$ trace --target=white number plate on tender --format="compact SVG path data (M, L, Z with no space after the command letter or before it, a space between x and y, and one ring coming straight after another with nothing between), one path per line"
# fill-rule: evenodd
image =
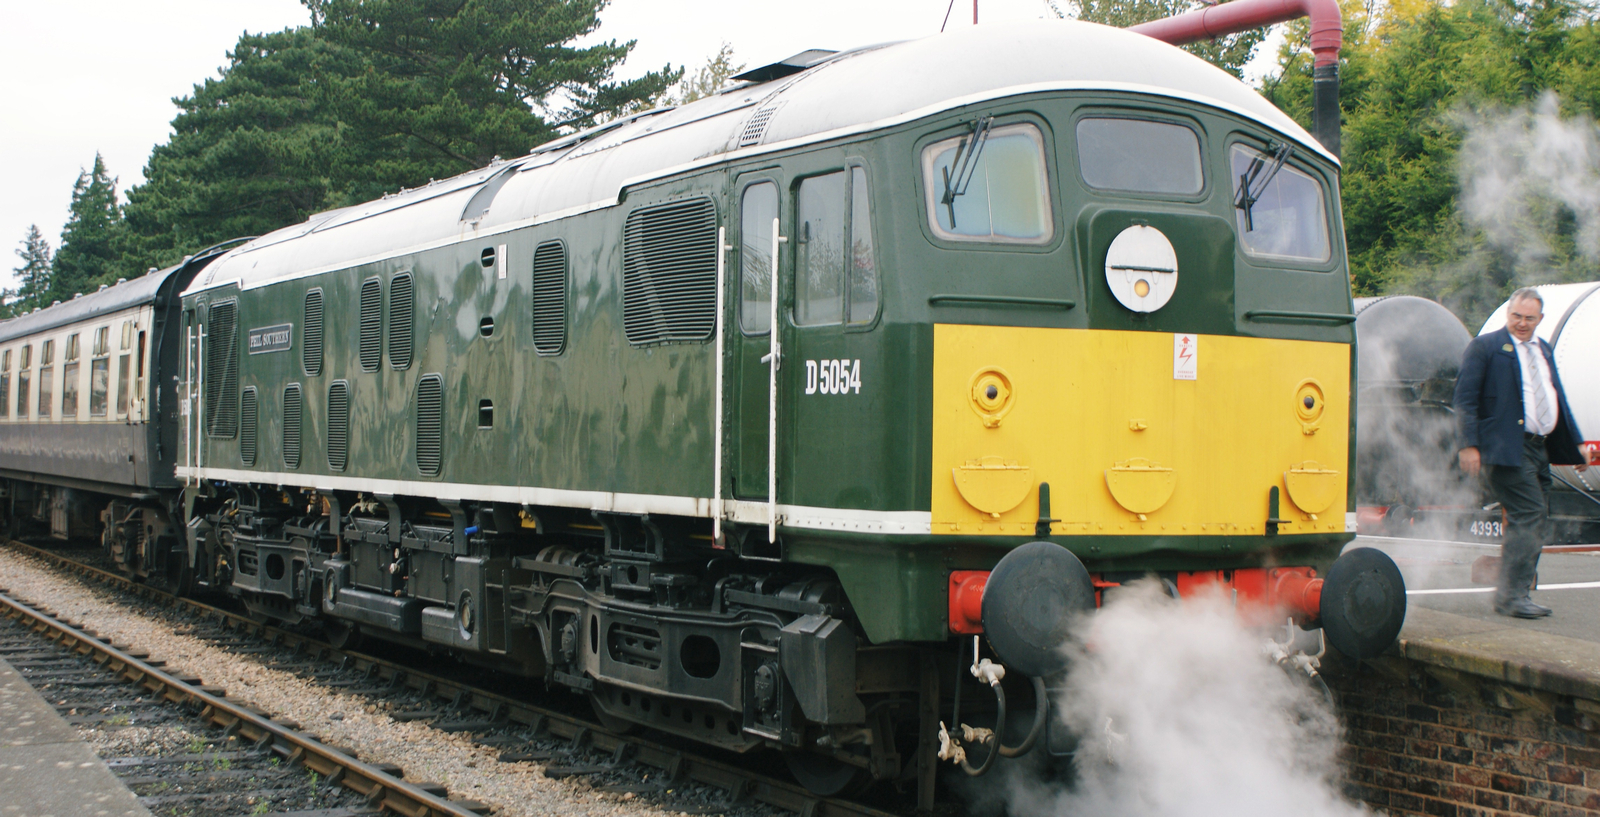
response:
M806 384L804 393L808 395L820 393L827 395L860 394L861 384L861 369L860 360L832 359L834 360L805 360Z

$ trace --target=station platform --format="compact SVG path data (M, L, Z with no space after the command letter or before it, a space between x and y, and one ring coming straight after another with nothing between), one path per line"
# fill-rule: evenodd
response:
M1600 702L1600 547L1587 546L1548 548L1541 557L1535 601L1555 610L1548 618L1525 620L1496 615L1492 608L1493 586L1473 581L1473 565L1484 557L1499 557L1499 545L1381 537L1359 536L1350 547L1376 547L1394 558L1407 583L1408 614L1395 649L1407 659L1548 692Z
M150 812L40 694L8 663L0 658L0 817L150 817Z

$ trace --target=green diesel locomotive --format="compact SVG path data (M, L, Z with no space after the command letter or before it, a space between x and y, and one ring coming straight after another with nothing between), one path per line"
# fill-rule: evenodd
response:
M1229 75L1163 42L1089 23L989 27L838 53L813 50L743 75L744 84L695 103L625 117L470 174L331 213L235 247L198 272L182 296L176 457L190 581L235 592L263 616L324 621L337 638L374 637L431 647L587 695L609 724L643 724L737 751L781 749L802 781L823 794L930 771L954 675L983 654L1014 670L966 711L991 723L1009 689L1019 745L968 747L966 764L1044 744L1046 694L1073 616L1125 581L1153 574L1179 595L1219 585L1244 602L1274 606L1356 655L1383 649L1396 635L1405 599L1392 563L1368 550L1334 562L1350 539L1352 315L1334 157L1293 121Z

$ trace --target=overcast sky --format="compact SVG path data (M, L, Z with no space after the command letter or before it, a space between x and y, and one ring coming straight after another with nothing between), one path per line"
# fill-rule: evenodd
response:
M0 109L7 113L0 130L0 150L8 169L4 194L0 196L0 286L10 286L11 270L21 262L14 254L30 224L36 224L53 247L58 245L74 181L99 151L122 192L142 181L142 170L152 148L167 140L176 110L171 101L218 71L242 32L270 31L308 23L307 10L296 0L53 0L10 4L0 34ZM734 46L736 59L754 68L810 48L838 49L937 34L951 0L809 0L799 3L765 0L615 0L603 14L597 38L639 41L621 76L633 75L671 63L697 69L726 41ZM1054 16L1045 0L979 0L979 24L1020 21ZM972 0L954 0L949 27L972 25ZM1263 48L1260 72L1275 48Z

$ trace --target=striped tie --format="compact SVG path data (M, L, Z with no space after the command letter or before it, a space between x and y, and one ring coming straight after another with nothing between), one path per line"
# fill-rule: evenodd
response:
M1550 402L1546 394L1543 370L1542 352L1536 342L1529 342L1524 345L1528 352L1529 370L1534 396L1534 416L1537 423L1535 433L1548 434L1554 424L1554 418Z

